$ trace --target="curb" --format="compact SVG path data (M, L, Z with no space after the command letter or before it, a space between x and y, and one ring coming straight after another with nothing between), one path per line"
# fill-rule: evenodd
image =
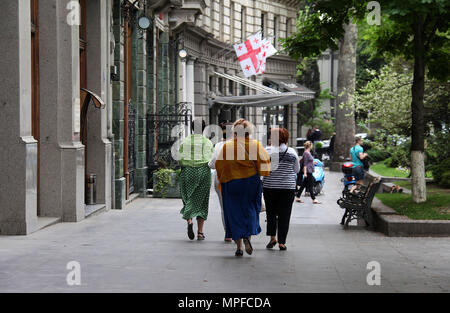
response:
M398 214L395 210L386 206L379 200L375 198L372 205L372 211L374 214L375 230L380 232L390 237L450 237L450 221L446 220L415 220L411 219L406 216Z

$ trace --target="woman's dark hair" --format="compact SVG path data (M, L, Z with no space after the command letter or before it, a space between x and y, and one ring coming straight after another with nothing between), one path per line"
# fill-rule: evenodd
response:
M271 129L271 134L275 132L278 132L278 137L280 146L282 144L288 144L289 138L289 133L287 129L283 128L273 128L275 129ZM271 137L272 139L272 136ZM272 143L273 145L273 142Z
M206 127L206 123L205 120L200 119L196 119L192 122L191 127L191 131L194 133L199 130L199 129L198 125L201 121L202 125L201 131L203 135L203 133Z
M229 134L227 133L227 129L228 127L232 127L233 125L233 123L224 122L220 124L221 130L222 128L223 135L223 139L226 140L230 137L231 137L232 133L231 131L230 136L228 136Z

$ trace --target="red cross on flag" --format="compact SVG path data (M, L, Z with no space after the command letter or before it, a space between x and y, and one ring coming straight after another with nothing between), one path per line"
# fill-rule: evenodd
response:
M261 53L259 70L257 74L264 74L266 70L266 59L274 55L278 52L273 45L270 40L266 38L262 40L261 47Z
M235 45L234 47L239 61L243 70L245 77L250 77L250 76L258 74L260 70L261 60L262 55L261 52L261 47L262 39L261 32L252 36L246 41L244 43Z

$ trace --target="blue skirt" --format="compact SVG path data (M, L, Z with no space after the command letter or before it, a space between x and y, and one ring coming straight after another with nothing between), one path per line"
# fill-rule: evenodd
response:
M232 234L231 239L236 240L260 234L261 232L260 221L259 216L261 211L262 199L262 184L259 175L254 176L249 178L233 180L227 183L222 183L222 190L224 214L227 235Z

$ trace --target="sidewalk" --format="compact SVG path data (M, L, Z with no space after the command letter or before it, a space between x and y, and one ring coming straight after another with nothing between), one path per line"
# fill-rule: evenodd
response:
M187 240L186 226L179 213L181 206L181 200L143 199L136 200L125 211L111 211L75 224L58 224L27 237L0 237L0 292L223 292L450 292L450 238L388 238L381 234L369 232L361 228L352 228L346 231L338 224L342 213L337 207L334 194L339 188L331 187L338 174L327 173L326 194L320 198L324 205L312 206L307 198L304 204L295 204L293 220L288 240L288 252L268 251L264 248L268 240L265 236L265 214L261 215L262 234L253 240L255 254L238 259L234 257L235 245L222 242L224 237L217 197L212 193L210 215L205 231L207 238L205 242ZM71 261L78 261L81 265L81 287L69 287L66 282L66 264ZM381 286L368 286L365 279L369 271L365 268L370 260L381 263Z

